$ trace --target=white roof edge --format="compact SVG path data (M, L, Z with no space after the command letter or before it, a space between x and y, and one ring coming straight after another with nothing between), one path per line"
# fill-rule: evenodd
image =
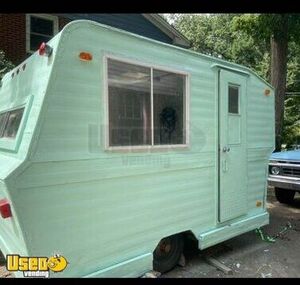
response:
M144 17L157 27L163 32L171 38L172 38L174 44L176 44L185 47L190 47L190 43L188 39L171 25L160 15L158 14L142 14Z

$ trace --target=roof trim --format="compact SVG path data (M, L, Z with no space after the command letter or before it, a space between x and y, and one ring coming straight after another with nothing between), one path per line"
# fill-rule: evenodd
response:
M225 65L217 63L214 64L213 65L212 63L211 68L216 68L228 70L233 72L240 73L243 75L250 76L250 73L248 71L244 71L240 69L229 67Z
M173 40L173 44L175 44L179 46L187 48L190 47L190 43L188 39L184 36L177 30L164 19L161 15L157 14L142 14L143 16L158 28Z

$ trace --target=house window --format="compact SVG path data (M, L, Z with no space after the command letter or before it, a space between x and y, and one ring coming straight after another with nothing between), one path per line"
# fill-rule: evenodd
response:
M180 74L173 72L161 70L150 66L149 67L130 63L108 58L107 63L108 91L108 147L145 146L176 145L186 145L186 75Z
M32 53L36 51L39 47L42 42L48 42L54 35L58 33L58 19L56 16L39 14L26 14L26 37L27 35L26 44L26 48L28 53Z

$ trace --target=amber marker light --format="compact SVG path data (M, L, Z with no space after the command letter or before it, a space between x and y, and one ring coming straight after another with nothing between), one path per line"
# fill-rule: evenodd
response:
M269 96L271 92L270 89L265 89L264 94L265 96Z
M85 61L91 61L93 57L91 56L93 55L87 52L80 52L79 56L80 60Z

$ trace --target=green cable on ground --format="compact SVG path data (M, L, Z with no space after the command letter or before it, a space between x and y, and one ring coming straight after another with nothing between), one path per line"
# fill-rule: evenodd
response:
M275 238L271 237L266 234L264 234L260 228L258 228L254 230L256 231L255 232L260 236L261 240L268 242L274 243L276 240Z
M255 232L260 236L261 240L274 243L278 237L288 230L292 228L292 226L290 222L288 222L286 226L277 234L273 237L268 236L268 235L263 233L261 229L262 228L259 228L255 229Z

